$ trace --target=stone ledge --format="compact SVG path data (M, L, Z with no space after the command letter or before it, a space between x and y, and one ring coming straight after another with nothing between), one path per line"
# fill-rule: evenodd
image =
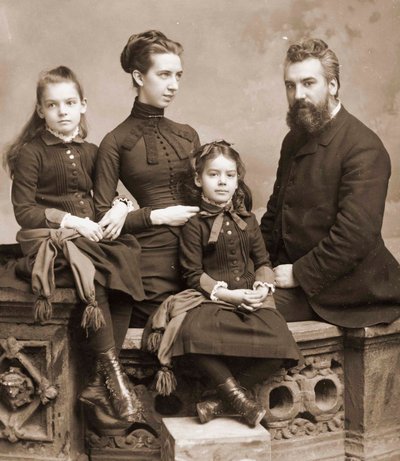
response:
M312 341L324 339L328 339L342 337L343 333L342 329L338 327L331 324L319 321L302 321L298 322L288 322L288 326L293 335L295 340L299 343L308 341Z
M1 287L0 290L0 303L11 303L16 304L20 303L25 304L32 302L36 299L36 296L32 293L25 291L15 289L11 288L5 288ZM80 302L75 290L71 288L59 288L54 291L54 294L51 299L52 303L61 304L76 304Z
M326 339L339 338L343 336L343 332L340 328L330 324L318 321L305 321L301 322L289 322L288 325L297 343L300 343L310 341L316 341ZM139 328L130 328L128 331L122 348L128 350L131 349L140 349L143 329Z
M350 337L357 338L366 338L364 339L386 336L394 334L400 334L400 318L389 324L381 324L374 326L367 327L347 330L346 335Z

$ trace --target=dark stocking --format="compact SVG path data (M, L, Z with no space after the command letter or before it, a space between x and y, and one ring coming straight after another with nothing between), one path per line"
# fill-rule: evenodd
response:
M106 289L97 283L95 283L96 298L98 305L102 312L105 321L105 325L96 331L90 330L89 333L88 343L92 351L97 355L110 349L115 345L112 320L110 310L107 293Z

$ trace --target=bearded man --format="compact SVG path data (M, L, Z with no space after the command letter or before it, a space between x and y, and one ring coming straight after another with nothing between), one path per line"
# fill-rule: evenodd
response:
M274 267L276 288L275 299L277 307L288 321L321 319L337 325L353 328L391 322L400 316L400 265L385 246L381 234L381 230L390 171L389 155L378 136L347 111L339 100L339 63L335 53L321 39L309 39L290 46L285 60L284 77L289 108L287 120L290 130L283 141L275 185L260 226Z

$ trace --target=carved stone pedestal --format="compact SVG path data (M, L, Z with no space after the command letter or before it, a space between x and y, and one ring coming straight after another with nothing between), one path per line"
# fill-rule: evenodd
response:
M346 421L346 461L400 461L400 319L387 326L378 326L346 331L345 349Z
M289 326L305 357L305 364L303 368L289 370L287 374L283 372L258 386L256 394L265 408L271 436L273 461L296 461L300 460L315 461L343 461L344 457L343 356L343 334L340 329L332 325L320 322L309 321L292 323Z
M84 442L82 418L77 409L76 400L78 376L76 376L78 367L77 360L78 355L74 351L74 342L71 338L69 325L72 313L76 310L76 299L73 290L57 290L53 302L53 318L44 325L34 324L32 314L33 296L13 290L1 289L0 294L0 461L82 461L87 460L84 450Z

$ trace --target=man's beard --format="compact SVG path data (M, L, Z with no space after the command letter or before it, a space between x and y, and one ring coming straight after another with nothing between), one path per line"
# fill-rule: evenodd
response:
M286 119L288 125L291 130L305 132L314 136L319 134L327 125L331 121L331 117L327 100L321 104L315 105L313 103L302 100L297 100L294 105L289 108Z

